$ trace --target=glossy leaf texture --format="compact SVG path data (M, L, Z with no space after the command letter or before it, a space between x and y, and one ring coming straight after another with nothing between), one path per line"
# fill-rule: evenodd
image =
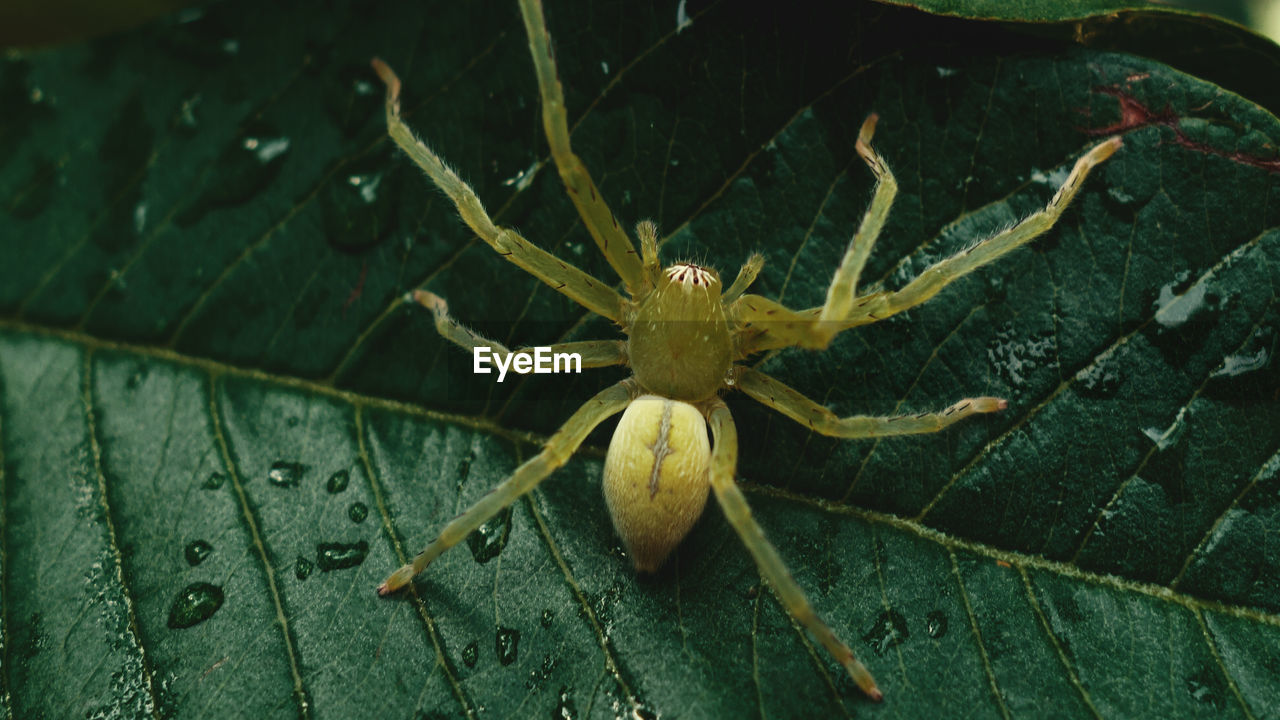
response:
M225 2L80 47L6 57L0 66L0 364L2 715L10 717L846 717L1280 717L1280 128L1267 100L1240 95L1225 64L1211 82L1143 54L1151 39L1112 28L1106 48L1074 43L1068 26L993 25L872 3L844 7L674 3L566 3L547 8L576 147L620 221L657 220L667 260L696 259L729 274L754 250L768 258L754 291L800 308L818 303L871 194L871 177L853 149L864 116L880 113L876 141L902 188L863 278L894 290L928 265L1043 207L1078 156L1109 135L1125 146L1093 175L1056 228L1031 246L956 282L931 303L840 337L827 352L788 351L757 359L759 367L841 414L922 412L971 395L1002 395L1011 407L937 435L852 442L822 438L739 395L728 395L741 432L740 475L757 516L819 611L876 674L887 700L871 706L771 597L720 511L712 507L662 573L637 579L611 530L598 485L606 426L564 470L433 565L407 597L378 599L372 587L454 515L487 492L595 391L623 375L619 369L495 381L435 334L428 313L401 298L419 286L445 297L457 318L512 346L618 335L472 238L443 197L383 137L382 92L367 62L377 54L402 75L408 122L474 185L497 219L599 277L615 280L579 222L548 157L523 29L514 2L293 6ZM1222 37L1256 41L1223 24L1193 53L1210 59ZM1266 65L1280 50L1254 45Z

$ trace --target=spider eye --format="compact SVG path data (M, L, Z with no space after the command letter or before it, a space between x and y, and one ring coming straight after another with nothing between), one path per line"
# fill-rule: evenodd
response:
M714 270L689 263L682 263L670 266L665 270L665 274L671 282L679 284L687 288L697 287L710 289L714 284L718 284L719 280Z

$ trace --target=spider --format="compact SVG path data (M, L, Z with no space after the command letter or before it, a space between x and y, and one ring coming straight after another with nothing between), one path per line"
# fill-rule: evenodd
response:
M834 275L824 305L798 311L746 291L763 267L763 255L752 254L726 289L715 269L688 263L660 264L656 224L644 220L636 226L639 254L600 195L583 163L571 149L562 89L557 76L540 0L519 0L541 96L543 124L558 172L589 233L623 283L625 293L544 251L510 229L495 225L471 188L407 127L399 114L400 79L377 58L372 65L387 88L386 117L390 137L453 202L465 223L500 255L590 311L616 322L627 339L560 343L551 351L579 353L583 367L628 366L633 375L591 397L551 436L540 453L523 464L492 491L446 525L426 549L377 587L383 596L404 587L433 560L563 466L597 424L622 411L608 448L603 475L604 497L614 524L638 572L655 572L700 516L711 491L785 609L814 635L870 699L883 699L871 674L817 614L754 518L735 480L738 433L721 394L738 390L821 434L847 439L937 432L968 416L1005 409L1008 402L996 397L964 398L942 411L902 416L839 416L781 382L740 362L763 351L789 347L824 349L841 331L880 320L928 301L952 281L1003 256L1050 229L1091 172L1122 145L1118 136L1099 143L1082 156L1044 209L934 265L899 290L857 294L858 278L892 205L897 185L888 165L870 144L878 118L873 112L862 124L855 148L876 178L873 198ZM452 320L445 299L420 289L413 298L433 313L435 327L444 338L466 349L486 348L497 357L513 352Z

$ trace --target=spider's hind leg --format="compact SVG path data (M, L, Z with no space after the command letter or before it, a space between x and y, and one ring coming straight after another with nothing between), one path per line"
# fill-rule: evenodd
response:
M752 516L745 498L735 482L735 476L738 446L736 428L726 405L722 400L715 399L706 410L707 419L712 431L714 443L708 475L714 493L725 515L754 559L760 572L789 614L808 629L846 670L862 691L873 700L880 701L883 696L870 673L854 655L852 651L817 614L774 547L765 536L762 529Z
M379 595L387 595L405 586L443 552L460 542L489 519L530 491L555 470L564 465L591 431L603 420L625 408L638 393L636 385L630 380L625 380L602 391L577 410L548 441L541 452L518 467L507 479L446 525L437 537L409 563L392 573L377 589Z
M622 318L622 298L615 290L578 268L537 247L511 229L496 226L472 188L427 145L416 137L400 115L399 98L401 81L386 63L375 58L371 64L387 88L386 105L386 120L390 137L431 179L452 201L464 222L487 244L506 259L589 310L617 322Z

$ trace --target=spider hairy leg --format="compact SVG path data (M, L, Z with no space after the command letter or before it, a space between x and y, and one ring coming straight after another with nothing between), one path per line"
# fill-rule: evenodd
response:
M1008 405L1006 400L994 397L964 398L942 411L886 417L866 416L853 416L842 418L782 382L754 369L742 367L737 370L736 386L750 397L823 435L851 439L938 432L956 422L972 415L995 412L1006 409Z
M738 299L754 281L762 270L765 260L763 255L759 253L752 253L740 269L738 274L732 284L723 292L721 300L723 305L728 306Z
M842 317L825 315L835 290L829 290L827 305L796 311L760 295L745 294L730 308L730 316L742 326L750 326L755 329L740 345L739 358L766 350L795 346L823 349L838 332L875 322L926 302L953 281L996 260L1033 240L1053 227L1066 208L1078 193L1091 170L1106 161L1124 144L1120 137L1113 137L1093 147L1076 161L1067 179L1044 208L1008 229L980 241L968 249L932 265L897 292L876 292L852 297L850 308ZM888 205L874 199L868 216L874 211L888 213ZM868 157L878 158L867 145ZM849 253L858 249L856 237ZM878 163L867 160L875 172ZM885 186L882 178L876 194ZM876 211L878 202L884 206Z
M460 542L469 534L502 510L533 489L553 471L564 465L591 431L603 420L623 410L638 393L635 384L628 379L601 391L576 411L547 442L541 452L518 467L512 475L446 525L439 535L409 563L396 570L376 589L378 593L385 596L405 586L443 552Z
M877 178L872 201L865 213L860 225L852 239L828 289L826 300L813 327L812 347L825 348L840 330L839 321L849 316L853 310L858 281L874 244L882 230L897 192L897 182L887 164L870 144L879 116L873 112L864 122L855 145L856 150Z
M467 350L483 347L489 348L494 358L512 355L526 355L532 357L536 349L524 348L512 352L499 342L487 339L463 325L449 315L447 302L439 296L424 290L415 290L412 295L414 301L430 310L433 314L435 327L442 337ZM552 354L575 353L580 356L582 368L594 368L627 364L626 342L622 341L578 341L552 345L547 348ZM504 361L504 366L510 365L510 361Z
M1119 137L1114 137L1094 147L1077 161L1064 184L1059 188L1045 208L1033 214L1012 227L980 242L966 250L931 266L900 290L884 296L883 307L868 306L867 313L873 313L880 319L923 303L931 298L952 281L996 260L1036 238L1054 226L1065 209L1078 193L1091 170L1112 156L1124 141Z
M548 33L540 0L519 0L541 96L544 129L561 178L586 227L611 266L623 281L632 296L638 296L644 289L644 275L641 261L629 239L595 186L586 167L571 148L562 86L557 76Z
M737 438L736 429L726 404L717 398L708 405L706 418L711 427L714 445L710 461L709 478L712 489L728 521L734 528L753 557L761 574L773 590L788 613L808 629L846 670L857 685L872 700L879 702L884 697L870 673L854 655L852 651L817 614L791 575L782 559L754 519L745 498L734 480L737 456Z
M576 267L537 247L514 231L496 226L483 207L473 190L424 143L415 137L401 117L399 104L400 80L386 63L375 57L371 64L387 88L386 117L389 135L396 143L430 178L451 200L465 223L487 244L506 259L589 310L617 322L622 316L622 297L612 288Z

